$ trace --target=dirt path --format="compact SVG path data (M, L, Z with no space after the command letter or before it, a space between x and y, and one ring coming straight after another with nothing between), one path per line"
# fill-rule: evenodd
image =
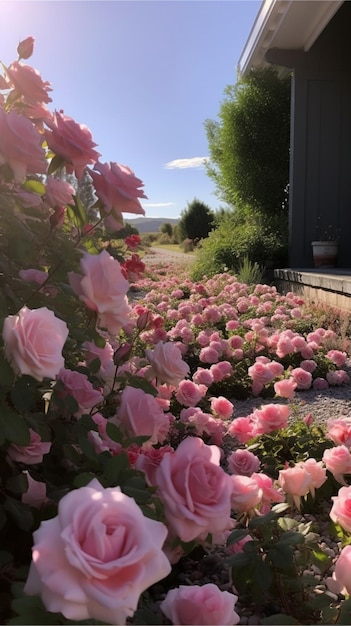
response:
M185 265L189 267L195 260L195 256L191 254L180 252L170 251L165 249L153 247L145 254L143 258L143 262L148 266L152 265L165 264L165 265L172 264L180 264Z

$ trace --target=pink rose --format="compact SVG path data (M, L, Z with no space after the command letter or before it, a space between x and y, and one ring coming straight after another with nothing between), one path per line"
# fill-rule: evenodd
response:
M344 444L347 448L351 448L351 418L338 418L334 419L327 419L327 437L331 439L336 445L340 445Z
M133 171L129 167L113 162L103 164L98 161L89 173L93 180L95 191L103 206L103 214L107 214L105 224L113 230L118 230L123 225L122 212L144 215L145 211L142 207L138 198L147 198L142 189L143 183L140 179L136 178Z
M213 372L209 369L198 367L193 376L193 381L197 384L203 384L207 386L208 388L214 381Z
M104 489L95 478L87 486L70 492L59 501L57 517L44 521L34 535L33 558L24 591L29 595L40 595L47 610L51 612L60 612L69 620L78 621L92 619L113 624L124 624L135 612L141 592L169 574L172 567L161 549L168 533L166 527L161 523L144 516L135 501L121 492L118 487Z
M15 183L21 183L27 174L45 174L47 169L47 163L45 157L45 152L42 146L42 138L32 122L23 116L11 111L7 113L0 106L0 165L7 163L11 168Z
M78 179L82 177L85 167L96 162L100 155L94 148L97 144L92 141L92 136L88 127L82 124L78 124L71 118L67 116L62 112L56 111L51 121L47 121L50 131L45 131L45 138L50 149L65 162L66 171L69 173L75 173Z
M212 365L211 364L210 371L213 376L213 380L216 382L222 381L224 378L228 378L233 372L233 368L230 362L226 361L221 361L217 363Z
M295 390L297 385L296 381L292 378L288 378L290 379L285 379L278 381L274 384L274 390L277 396L291 400L293 399Z
M338 386L349 382L350 378L346 371L344 370L329 370L326 375L326 378L329 384L332 385Z
M338 524L346 531L351 534L351 486L344 486L339 489L337 496L332 496L333 504L330 512L330 516L333 521Z
M47 272L35 269L23 269L19 271L19 276L24 280L31 282L35 282L39 284L40 285L44 283L47 279L49 275Z
M78 409L74 414L77 418L86 413L90 413L91 409L99 404L103 401L103 397L100 391L94 388L86 375L80 372L62 368L58 374L57 378L63 384L63 389L58 392L59 396L62 397L70 396L74 398L78 405Z
M16 373L29 375L40 381L46 378L54 379L65 363L61 352L68 335L68 329L66 323L56 317L52 311L44 307L33 310L23 307L17 315L12 315L5 318L3 329L3 336L5 347L5 355Z
M300 389L308 389L311 387L312 381L312 374L309 372L305 370L300 367L299 367L292 370L291 374L293 378L297 384L297 388Z
M155 486L155 479L156 471L160 464L165 454L170 453L170 454L174 453L174 449L167 445L159 448L150 447L145 449L139 454L135 464L136 469L144 472L147 484L151 486Z
M288 419L290 412L290 408L288 405L278 404L267 404L258 409L255 410L252 415L252 419L255 427L255 434L264 434L279 430L287 427Z
M160 407L156 399L151 394L146 394L143 390L132 387L126 386L121 395L121 402L118 410L116 419L122 430L130 436L147 436L151 439L145 443L149 445L163 442L168 433L170 424L169 418Z
M238 417L232 421L231 425L229 426L228 433L237 439L239 443L244 444L246 443L255 436L255 426L250 415L245 417Z
M189 380L182 380L179 384L175 396L178 402L184 406L189 407L195 407L205 394L206 394L207 388L205 385L199 385Z
M93 255L86 253L80 261L83 276L73 272L68 273L69 281L73 290L85 304L89 308L98 313L98 325L103 328L107 328L113 335L119 333L120 329L128 324L130 320L129 316L131 309L128 304L126 294L129 288L129 284L122 274L119 262L116 260L104 250L98 255Z
M346 352L344 352L337 350L329 350L326 355L326 357L330 360L338 367L342 367L345 363L347 359L347 355Z
M182 359L182 355L178 347L171 342L158 342L153 350L149 349L145 349L145 354L151 365L151 369L149 371L149 376L156 378L158 382L176 386L178 385L180 381L188 375L190 370L189 365Z
M248 368L248 374L254 382L264 385L272 381L275 375L271 370L268 363L256 362Z
M46 188L44 197L45 203L48 207L53 209L73 202L73 195L76 193L72 185L65 181L60 179L56 179L48 175L46 182Z
M218 625L229 626L238 624L240 617L234 610L235 604L237 600L237 596L227 591L221 591L217 585L210 583L200 586L196 585L188 586L182 585L175 589L169 590L165 598L161 603L160 607L165 616L174 624L181 625L193 625L197 626L212 625Z
M351 454L348 448L344 445L340 445L333 448L325 450L322 459L325 464L327 469L332 473L337 481L342 484L347 485L343 476L345 474L351 474Z
M22 494L21 499L23 503L35 508L41 508L42 505L48 502L48 499L46 495L46 483L33 479L27 470L22 473L26 476L28 483L28 487L26 492Z
M231 453L228 459L228 469L231 474L237 474L247 476L251 476L254 472L258 472L260 466L260 462L259 458L250 451L246 449L238 449Z
M17 52L19 56L19 58L28 59L33 53L35 39L31 36L30 36L23 40L18 44L17 48Z
M216 397L211 397L211 411L217 416L223 419L228 420L233 414L234 408L232 403L223 396Z
M274 502L282 502L286 499L281 489L276 488L274 483L272 479L267 475L261 472L257 473L255 472L251 476L256 482L262 493L262 503L264 504Z
M12 444L8 447L7 452L10 457L13 461L24 463L29 465L41 463L44 455L49 453L51 446L51 442L42 442L40 435L30 428L30 443L26 446L20 446L16 444Z
M328 588L334 593L347 595L351 595L351 545L346 545L341 551L336 563L332 578L327 579Z
M234 511L239 512L248 512L258 506L262 498L262 491L254 478L241 475L234 475L230 476L232 488L231 499L231 505Z
M198 437L188 437L182 441L174 453L165 455L156 472L156 480L165 508L165 515L171 532L185 542L192 541L204 533L214 533L223 531L230 527L230 501L231 487L230 478L219 465L220 459L220 449L215 445L208 446Z
M314 378L312 386L314 390L322 390L327 389L329 388L329 384L326 379L325 379L321 377Z
M304 468L310 475L311 479L310 488L310 493L314 498L315 489L319 488L327 481L326 470L323 466L322 461L318 461L313 458L309 458L305 461L297 463L299 466Z
M293 467L289 467L279 471L278 483L285 493L291 495L294 502L298 509L300 508L300 501L302 496L306 496L310 491L312 480L310 473L301 465L298 464Z
M213 347L207 346L201 349L199 356L200 361L203 363L207 363L211 364L213 363L217 363L219 359L219 355L217 349L216 351Z
M17 95L22 96L26 102L33 103L39 102L48 103L53 100L48 95L48 91L52 91L49 82L43 81L38 71L31 66L22 64L17 61L14 62L7 68L6 73L14 87Z

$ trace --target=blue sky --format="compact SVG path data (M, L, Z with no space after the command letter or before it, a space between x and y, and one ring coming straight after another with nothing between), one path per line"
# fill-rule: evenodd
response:
M53 87L51 109L61 109L76 121L89 127L98 146L102 162L115 161L129 166L144 183L148 200L142 201L147 217L177 217L195 196L215 210L222 205L214 193L215 188L201 163L208 154L208 145L204 125L206 118L217 119L225 86L236 82L236 66L260 6L260 0L182 0L72 1L68 0L24 1L0 1L0 60L6 64L17 59L16 48L19 41L30 35L36 37L34 54L26 63L32 64Z

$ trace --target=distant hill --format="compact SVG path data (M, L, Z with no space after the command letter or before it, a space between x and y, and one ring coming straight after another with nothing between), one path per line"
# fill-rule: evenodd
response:
M139 233L159 232L161 226L165 223L169 223L173 225L177 224L179 221L179 219L169 218L154 218L138 217L140 218L129 219L125 219L124 221L134 227L138 229Z

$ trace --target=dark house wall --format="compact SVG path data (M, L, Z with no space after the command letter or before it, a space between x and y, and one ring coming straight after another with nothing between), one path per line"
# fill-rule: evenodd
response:
M324 238L323 233L331 226L339 231L339 267L351 268L351 53L351 2L345 2L308 53L284 50L270 50L267 54L267 61L293 68L292 93L289 230L289 267L304 268L313 267L311 241Z

